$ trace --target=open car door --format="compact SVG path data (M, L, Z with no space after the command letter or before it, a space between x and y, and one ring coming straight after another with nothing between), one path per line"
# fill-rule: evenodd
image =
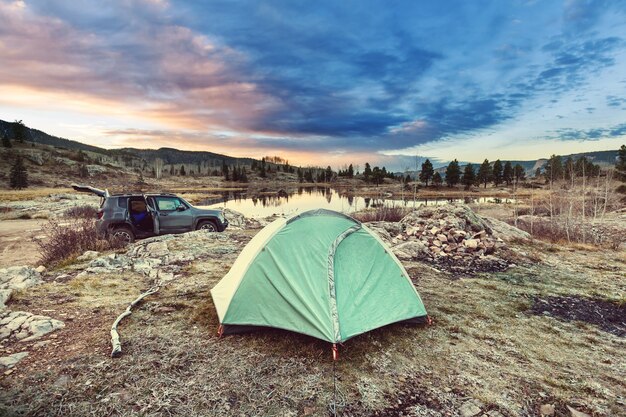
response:
M71 184L72 188L76 191L81 192L91 193L96 195L102 198L106 198L109 197L109 193L107 189L103 190L99 189L89 186L75 184Z
M152 218L153 224L153 232L155 235L159 235L160 231L159 216L157 211L153 204L155 204L153 199L148 198L144 193L143 197L145 201L148 212Z

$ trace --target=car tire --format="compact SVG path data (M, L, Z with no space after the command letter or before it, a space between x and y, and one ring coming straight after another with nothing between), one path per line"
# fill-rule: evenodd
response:
M202 220L204 221L200 221L197 225L196 230L202 230L210 232L217 232L218 230L216 225L213 221L207 220Z
M114 239L119 239L127 244L133 243L135 240L135 236L131 228L127 226L119 226L112 229L110 236Z

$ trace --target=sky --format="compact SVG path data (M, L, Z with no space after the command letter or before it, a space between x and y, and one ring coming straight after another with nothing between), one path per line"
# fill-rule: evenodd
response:
M358 0L278 1L54 0L0 1L0 120L22 120L28 125L51 134L107 148L131 147L150 148L169 147L217 152L235 156L281 155L293 164L341 167L347 163L381 165L397 170L414 167L417 156L441 163L453 160L479 162L486 158L522 160L586 151L616 149L626 141L626 0L506 1L386 1Z

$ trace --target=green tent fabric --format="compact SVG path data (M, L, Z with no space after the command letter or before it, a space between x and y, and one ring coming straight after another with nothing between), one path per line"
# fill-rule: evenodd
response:
M351 217L329 210L319 209L305 212L290 218L277 219L259 232L244 249L229 272L211 291L212 296L221 325L229 331L255 326L273 327L301 333L334 343L343 342L359 334L396 322L426 317L426 310L405 269L388 247L367 227Z

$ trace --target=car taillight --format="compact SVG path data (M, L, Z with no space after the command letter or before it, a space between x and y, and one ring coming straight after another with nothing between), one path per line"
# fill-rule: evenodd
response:
M103 215L103 210L98 210L97 213L97 219L102 219Z

